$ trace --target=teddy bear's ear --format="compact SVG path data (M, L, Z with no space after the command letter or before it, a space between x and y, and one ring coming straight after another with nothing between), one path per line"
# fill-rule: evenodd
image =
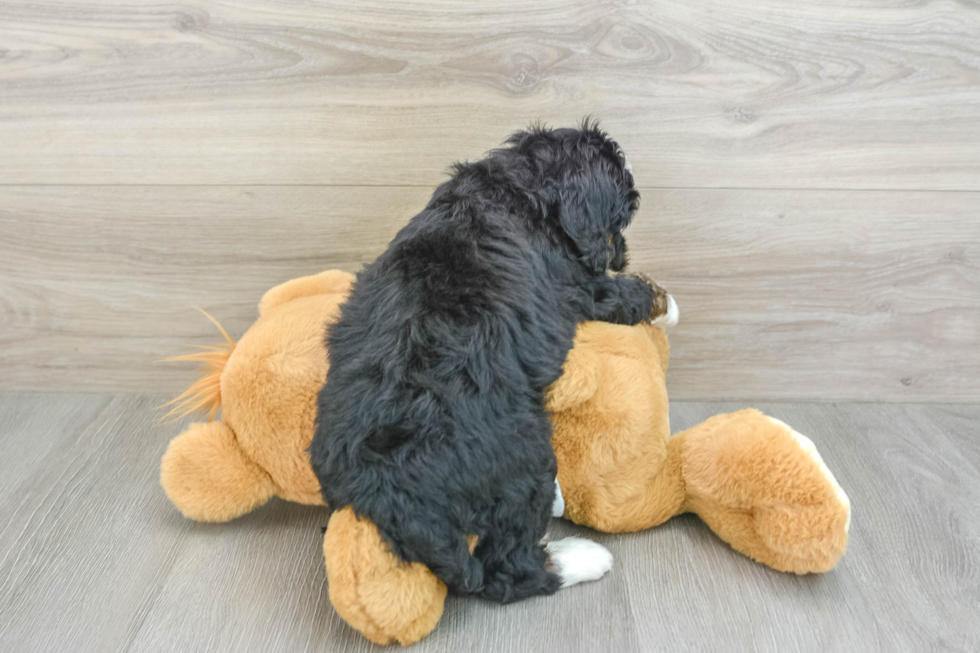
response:
M283 283L267 291L262 298L259 305L260 316L279 306L298 298L323 294L348 294L355 280L355 275L339 270L329 270L315 275L300 277Z
M550 386L546 398L545 406L547 410L553 413L571 409L591 399L595 394L598 388L600 358L592 349L582 346L578 346L570 350L564 364L562 375Z

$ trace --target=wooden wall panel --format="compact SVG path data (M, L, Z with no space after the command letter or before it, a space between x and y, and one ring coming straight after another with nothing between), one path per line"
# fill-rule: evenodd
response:
M649 187L858 188L980 190L980 5L970 2L739 0L620 2L493 0L466 2L431 0L426 2L255 0L227 3L186 0L172 5L132 0L37 0L0 5L0 183L127 184L369 184L433 186L451 161L478 155L530 120L570 123L589 113L598 116L627 149L641 185Z
M662 281L675 295L681 308L681 323L674 329L670 388L674 399L971 401L980 395L980 193L644 189L640 212L628 235L634 267ZM429 191L421 188L0 186L0 389L147 392L177 392L193 378L187 366L156 364L158 358L183 352L186 345L214 342L215 330L192 306L206 308L238 336L255 318L255 304L266 289L289 278L334 267L355 271L380 253L399 227L425 204Z
M680 301L682 320L672 335L673 363L669 381L673 397L688 398L928 401L976 401L980 394L980 193L779 191L676 191L649 191L643 197L642 217L632 229L634 266L658 276Z
M451 161L477 156L535 118L562 125L595 114L627 150L645 194L643 216L631 237L635 264L673 287L684 312L670 378L675 398L861 399L960 401L978 396L978 227L980 208L980 4L966 2L910 3L900 0L578 2L574 0L397 3L387 0L254 0L219 4L193 0L165 6L136 0L34 0L0 6L0 388L172 392L188 382L187 370L152 363L213 335L191 306L207 307L238 333L252 321L260 293L281 280L333 266L354 270L377 255L397 229L420 207Z

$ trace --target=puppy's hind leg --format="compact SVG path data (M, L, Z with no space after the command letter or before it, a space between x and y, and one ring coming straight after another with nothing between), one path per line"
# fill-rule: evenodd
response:
M445 583L454 594L464 595L480 593L484 582L484 570L480 560L472 556L467 536L459 532L446 520L441 520L429 511L407 521L403 521L397 528L390 532L397 532L396 552L407 560L424 564L441 580Z
M587 539L575 537L570 537L551 542L545 546L551 568L561 579L562 588L583 582L597 580L607 573L612 567L613 559L612 554L604 547Z
M550 468L541 473L540 477L513 484L506 496L499 497L489 515L489 528L478 544L475 554L484 565L484 588L480 595L487 599L503 603L514 602L530 596L551 594L561 587L563 579L549 568L548 555L540 542L550 520L555 498L555 484L550 475L554 469Z
M484 588L480 595L487 599L507 604L530 596L552 594L560 588L600 578L612 568L612 556L605 547L583 538L569 537L543 546L538 542L546 527L552 506L533 506L536 515L540 508L545 508L544 517L540 523L529 523L521 520L530 514L512 510L500 510L496 516L496 528L479 542L476 554L484 564ZM552 501L555 497L542 492L534 495ZM526 508L536 502L523 502L522 508ZM514 525L524 525L523 529L517 530Z
M477 554L487 556L484 560L485 580L483 590L479 593L483 598L502 603L511 603L534 595L550 595L562 587L562 578L549 570L548 557L543 547L536 545L515 547L503 552L497 551L489 554L486 548L477 550ZM493 548L495 542L489 540L480 542ZM513 537L504 537L503 541L512 542Z

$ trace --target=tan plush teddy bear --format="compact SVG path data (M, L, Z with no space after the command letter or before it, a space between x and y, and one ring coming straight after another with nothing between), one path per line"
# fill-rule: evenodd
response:
M564 518L605 532L630 532L655 526L680 513L695 513L736 550L778 570L799 573L831 570L846 548L850 503L810 440L779 421L752 409L716 416L693 428L670 437L665 376L670 351L664 330L652 325L623 326L591 321L580 326L562 374L548 394ZM306 450L312 440L317 396L329 369L323 329L336 318L354 276L336 270L289 281L268 291L259 304L260 319L238 340L207 351L176 358L206 363L206 374L174 402L178 413L210 408L212 419L221 407L221 420L193 424L172 441L161 463L161 482L170 499L186 517L204 521L227 521L258 507L273 496L308 504L324 504ZM337 506L329 521L323 544L331 599L340 616L374 642L410 644L429 634L441 617L447 589L423 564L402 562L391 553L371 521L357 517L350 507Z

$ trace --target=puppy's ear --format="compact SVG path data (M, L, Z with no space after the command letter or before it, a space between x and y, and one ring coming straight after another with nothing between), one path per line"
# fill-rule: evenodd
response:
M611 227L624 210L629 211L628 201L624 204L624 193L607 173L575 176L561 190L559 196L559 220L562 228L576 246L580 260L586 268L597 275L605 273L608 262L607 254L609 245L608 236L613 231Z

